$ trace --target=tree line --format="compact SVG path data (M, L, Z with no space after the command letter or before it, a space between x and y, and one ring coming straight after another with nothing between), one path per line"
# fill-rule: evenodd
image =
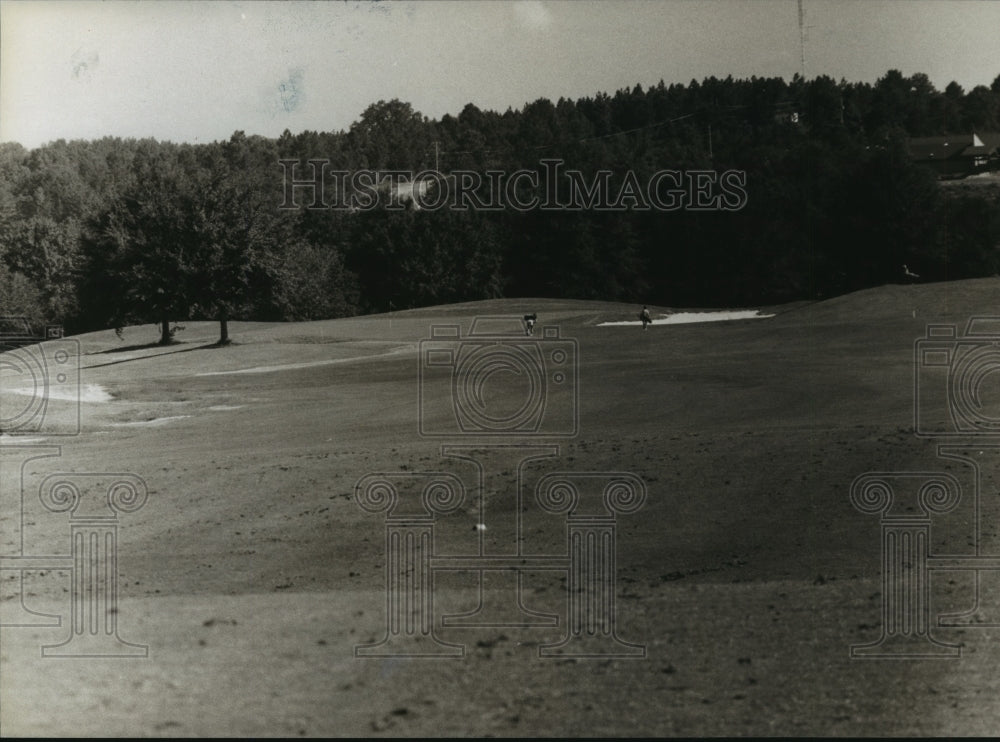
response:
M62 322L70 332L157 322L167 343L171 321L217 319L224 342L229 320L307 320L504 296L574 297L681 306L757 305L816 298L900 280L903 263L932 281L1000 273L1000 198L996 189L948 191L907 155L907 137L1000 130L1000 78L966 92L955 82L938 92L925 75L890 70L874 84L803 78L706 79L700 82L628 88L574 100L540 100L500 113L466 105L461 112L432 121L401 100L373 102L346 131L285 133L275 139L236 132L226 141L198 145L116 138L51 143L29 151L17 144L0 144L0 313L27 315L35 324ZM659 173L743 173L743 200L732 209L416 209L412 202L363 209L279 208L287 199L286 162L298 162L297 173L309 172L310 160L330 163L324 186L331 195L347 187L335 173L361 170L484 174L477 188L489 187L488 173L534 172L543 177L553 159L591 185L605 172L615 182L649 183Z

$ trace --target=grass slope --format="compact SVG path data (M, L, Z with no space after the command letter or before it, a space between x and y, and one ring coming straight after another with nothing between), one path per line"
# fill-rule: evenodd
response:
M0 731L5 734L250 735L502 735L983 734L1000 725L995 629L952 630L949 638L967 644L961 661L850 661L847 647L879 637L881 588L878 519L854 511L847 498L851 481L864 471L940 470L933 442L912 435L913 345L929 322L957 323L992 310L1000 279L941 284L882 287L818 303L775 308L771 319L651 328L598 327L598 322L633 318L636 306L600 302L517 299L486 301L347 319L295 324L231 323L232 346L215 348L216 324L189 322L169 349L145 345L157 338L153 327L79 336L82 383L106 389L112 401L82 403L82 435L36 441L60 447L59 454L26 466L27 490L52 471L124 471L143 476L151 496L143 510L123 517L119 535L121 637L150 644L149 660L41 660L38 646L62 640L66 628L4 628L0 634ZM644 509L618 518L618 632L648 648L646 660L537 659L536 645L560 637L560 629L439 629L441 637L468 645L467 658L450 660L354 659L353 646L384 634L384 522L354 503L353 485L368 472L452 471L471 487L476 473L468 463L441 455L441 440L418 437L417 350L433 324L461 324L465 334L474 316L531 313L575 343L579 360L579 436L559 442L559 457L526 468L529 480L549 470L633 472L648 484ZM491 554L515 547L509 476L487 481L485 549ZM46 513L28 497L23 537L32 553L65 553L66 520ZM66 573L25 573L26 604L65 614ZM438 553L467 553L477 547L471 525L484 514L471 505L439 527ZM563 522L525 509L525 541L534 553L559 554L565 539ZM526 573L526 593L534 610L563 613L566 591L558 573ZM475 582L459 572L436 582L437 614L475 608ZM3 469L3 554L14 553L17 541L15 470ZM935 585L935 607L968 608L968 574ZM0 584L0 606L11 611L16 573L6 571ZM496 460L500 471L514 471L519 452L509 451ZM935 536L968 534L956 515Z

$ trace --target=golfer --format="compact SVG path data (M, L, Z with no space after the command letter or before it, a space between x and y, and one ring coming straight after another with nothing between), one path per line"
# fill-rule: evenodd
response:
M530 336L533 335L533 328L535 323L537 319L537 313L533 313L529 315L525 314L523 318L525 325L526 336Z
M639 319L641 320L644 332L646 330L648 325L652 323L652 320L648 308L644 305L642 310L639 314Z

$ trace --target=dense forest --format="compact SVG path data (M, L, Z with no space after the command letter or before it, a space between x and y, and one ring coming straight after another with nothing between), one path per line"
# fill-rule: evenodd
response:
M14 143L0 145L0 314L26 315L33 323L60 322L71 332L138 324L201 320L272 320L307 320L503 296L575 297L681 306L749 306L823 297L902 279L903 263L929 281L1000 273L1000 200L991 188L949 191L908 156L908 137L1000 131L1000 79L967 92L954 82L938 92L925 75L891 71L872 85L817 77L728 79L626 89L576 100L538 100L518 110L484 111L469 103L460 113L432 121L399 100L374 102L347 131L284 133L276 139L235 132L228 141L198 145L116 138L50 143L30 151ZM741 173L738 201L693 209L697 194L688 189L684 208L643 208L642 195L618 202L625 208L476 208L489 202L490 173L542 172L555 162L591 185L605 172L615 188L648 183L659 173ZM342 174L363 171L442 172L482 175L466 208L419 209L404 199L381 198L373 208L337 208L352 187ZM324 162L324 200L289 182L306 180Z

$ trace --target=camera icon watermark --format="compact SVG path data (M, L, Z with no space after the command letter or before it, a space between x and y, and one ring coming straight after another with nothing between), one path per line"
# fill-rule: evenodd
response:
M959 334L957 325L932 324L927 327L926 336L915 343L914 408L914 424L916 435L923 437L962 436L1000 436L1000 317L984 317L970 318L963 334Z
M933 637L932 629L1000 627L1000 540L995 529L1000 520L1000 504L996 497L1000 479L1000 317L981 316L969 318L962 333L955 324L928 324L925 336L914 342L913 414L915 436L947 440L937 448L937 457L965 479L961 482L952 472L871 472L858 476L851 486L850 501L860 512L880 515L882 590L882 636L875 643L851 646L851 658L948 658L961 656L961 647ZM957 612L942 612L932 621L932 578L935 573L948 573L951 583L967 586L968 607ZM936 521L945 537L932 542L932 521Z
M80 346L77 340L62 338L62 329L58 325L46 328L46 333L52 333L52 339L26 337L0 336L0 433L9 434L79 435L80 430Z
M578 346L575 339L560 337L559 327L543 327L539 337L526 337L520 317L475 317L469 334L462 336L460 325L433 325L431 337L421 340L419 346L418 409L420 435L430 437L494 436L539 437L573 437L579 432Z

